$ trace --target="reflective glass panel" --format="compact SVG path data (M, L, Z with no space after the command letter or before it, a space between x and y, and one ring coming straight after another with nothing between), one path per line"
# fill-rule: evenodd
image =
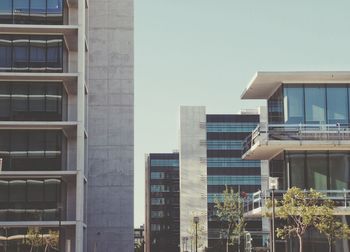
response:
M306 188L305 181L305 175L304 177L305 171L305 154L303 153L289 153L288 155L289 169L291 179L290 183L291 187L294 186L304 189Z
M12 63L12 40L10 36L1 36L0 41L0 56L1 54L0 61L0 71L11 71Z
M30 9L31 23L44 23L46 18L46 0L31 0L30 3L31 7Z
M46 69L45 65L46 61L46 38L35 37L30 40L30 66L31 70L38 71L45 71Z
M0 85L0 120L6 120L10 115L10 100L11 102L10 95L10 86L7 84Z
M327 113L328 123L332 124L337 123L348 123L348 100L347 87L335 86L336 87L330 86L328 87L327 88Z
M328 156L326 152L325 153L321 152L322 153L307 153L307 159L308 183L308 187L311 188L318 190L327 190L327 186L328 168L327 156Z
M305 111L306 123L317 124L323 123L322 124L326 123L326 106L325 87L323 86L319 86L314 85L310 86L306 86L305 89Z
M13 70L16 71L23 71L28 70L29 56L29 39L24 36L16 38L14 38L13 43Z
M296 124L303 123L304 121L304 94L302 86L295 86L289 85L284 88L284 113L285 123L290 124Z
M0 23L12 23L12 0L1 0L0 3Z
M330 153L329 156L330 181L330 189L333 190L338 190L347 189L348 187L349 175L350 167L349 163L350 159L349 153Z
M13 0L13 12L15 23L27 23L29 20L29 0Z

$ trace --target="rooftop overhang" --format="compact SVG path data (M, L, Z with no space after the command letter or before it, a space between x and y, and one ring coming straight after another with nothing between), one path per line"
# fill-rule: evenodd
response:
M0 34L15 34L38 35L63 35L65 40L66 46L69 51L77 51L78 45L77 41L78 35L78 26L76 25L33 25L11 24L12 25L4 24L0 24Z
M319 83L328 84L333 84L350 83L350 71L308 71L306 72L257 72L241 95L241 99L267 99L279 88L281 84L321 84Z
M62 82L66 88L68 93L71 94L75 95L77 92L77 84L78 74L76 73L34 73L28 72L24 73L12 72L0 72L0 82L3 81L23 81L36 82L41 83L39 82L44 82L49 84L51 82Z
M279 154L284 151L350 151L350 140L327 140L319 141L305 140L301 141L295 140L286 140L282 141L278 140L258 140L247 152L243 154L242 159L249 160L270 160Z

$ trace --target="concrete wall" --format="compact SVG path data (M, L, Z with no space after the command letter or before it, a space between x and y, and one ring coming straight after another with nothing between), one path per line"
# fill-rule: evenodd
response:
M202 143L206 140L206 116L205 107L181 107L180 110L180 241L182 244L182 237L190 237L193 230L193 217L196 216L200 217L198 230L199 242L199 251L204 251L204 247L208 246L207 202L207 184L206 145ZM181 244L180 248L182 249L183 245Z
M133 251L133 185L134 133L133 129L134 119L133 56L133 0L89 0L89 80L88 133L89 137L88 150L89 169L88 174L88 251L105 252L116 252Z

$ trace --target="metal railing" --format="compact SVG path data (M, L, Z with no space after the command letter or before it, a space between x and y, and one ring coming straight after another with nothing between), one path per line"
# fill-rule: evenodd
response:
M265 191L259 191L255 193L252 194L250 198L245 199L244 204L244 212L246 213L264 207L267 200L271 198L272 190L267 190ZM326 198L331 200L334 202L336 207L350 207L350 190L344 189L342 190L316 190L319 192L323 194ZM282 196L288 191L286 190L275 190L274 192L276 200L280 200L284 197ZM304 190L305 193L309 192L308 190Z
M243 150L243 154L247 152L256 142L258 137L265 133L264 140L294 140L298 141L311 140L319 140L317 141L328 140L338 141L345 140L350 140L350 125L348 124L284 124L274 124L260 123L252 132L249 136L244 139L242 148Z

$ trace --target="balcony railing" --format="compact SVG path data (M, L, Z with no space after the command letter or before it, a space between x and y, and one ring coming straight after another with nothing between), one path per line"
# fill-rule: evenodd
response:
M244 141L242 147L244 155L256 142L260 140L264 140L299 141L315 140L319 141L326 140L338 141L345 140L350 140L350 125L346 124L272 124L260 123Z
M247 213L266 207L265 202L266 204L267 200L271 198L272 190L268 190L264 191L259 191L251 195L251 197L247 198L244 202L244 212ZM341 207L345 208L350 207L350 190L342 189L344 190L318 190L316 191L320 192L328 198L334 202L336 207ZM282 196L288 191L284 190L275 190L274 194L276 200L280 200L284 197ZM309 191L305 190L304 189L305 193Z

